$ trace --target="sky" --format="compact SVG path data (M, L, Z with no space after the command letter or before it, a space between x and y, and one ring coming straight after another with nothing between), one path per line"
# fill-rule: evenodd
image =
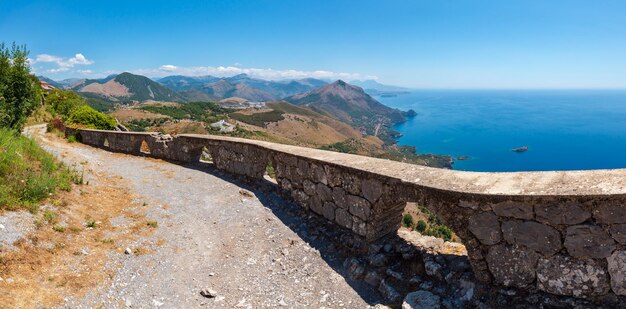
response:
M30 51L31 66L34 73L55 79L103 77L113 73L127 71L155 78L170 75L205 75L228 76L243 73L266 79L284 79L310 77L351 80L373 79L386 84L425 89L576 89L626 89L626 1L534 0L481 1L315 0L200 1L196 0L161 1L157 0L57 1L0 0L0 42L25 44Z

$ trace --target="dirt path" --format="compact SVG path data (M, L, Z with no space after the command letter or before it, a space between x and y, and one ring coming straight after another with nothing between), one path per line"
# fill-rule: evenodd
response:
M342 269L343 260L319 251L327 246L323 241L298 235L306 235L304 224L301 218L289 216L284 201L272 193L250 188L253 192L241 189L242 185L205 167L176 165L159 160L113 153L79 144L70 144L49 134L43 135L43 127L35 127L30 130L50 150L58 154L68 163L83 164L89 186L95 188L107 182L116 182L125 187L133 197L134 208L141 210L141 222L154 221L148 232L138 233L128 244L131 254L124 254L125 248L112 248L107 255L108 259L102 262L110 275L78 297L67 295L60 305L64 307L143 307L180 308L198 307L251 308L265 307L308 308L332 307L361 308L376 303L379 295L361 283L348 280ZM132 217L112 212L107 220L120 227L133 226ZM218 297L206 298L200 295L200 290L208 288L215 290Z

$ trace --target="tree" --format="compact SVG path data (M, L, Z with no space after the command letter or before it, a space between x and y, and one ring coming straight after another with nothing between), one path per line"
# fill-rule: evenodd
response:
M30 74L30 69L27 57L29 53L24 45L19 46L14 43L11 48L6 47L4 43L0 43L0 127L6 127L20 131L22 129L26 119L37 106L40 102L41 95L38 83L38 79Z

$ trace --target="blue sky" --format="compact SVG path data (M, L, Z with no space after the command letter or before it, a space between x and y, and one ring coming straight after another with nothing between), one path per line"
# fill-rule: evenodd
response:
M34 72L57 79L72 77L98 77L125 70L153 77L175 74L192 75L232 75L243 72L269 79L295 78L308 76L347 80L373 78L383 83L419 88L626 88L626 1L473 1L368 1L321 0L311 1L264 0L254 1L129 1L52 1L0 0L0 41L24 44L30 49Z

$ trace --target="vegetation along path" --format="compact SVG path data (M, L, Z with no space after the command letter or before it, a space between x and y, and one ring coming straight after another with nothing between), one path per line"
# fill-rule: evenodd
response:
M106 307L147 307L180 308L204 305L208 307L339 307L362 308L377 301L377 295L360 283L351 281L341 272L343 260L318 252L324 243L309 244L297 234L303 223L299 217L285 215L281 200L270 191L250 188L241 189L246 186L201 166L182 166L158 160L113 153L76 143L70 144L54 135L45 133L45 126L35 126L28 129L31 134L36 136L44 147L57 154L67 163L83 164L86 174L87 187L96 188L105 182L112 181L126 188L133 197L128 206L138 211L134 214L110 213L108 220L119 229L135 224L137 216L143 216L135 230L131 230L129 240L125 242L117 241L98 263L104 263L107 275L81 294L63 298L61 304L65 307L88 307L99 305ZM108 200L107 195L100 195L98 199Z

